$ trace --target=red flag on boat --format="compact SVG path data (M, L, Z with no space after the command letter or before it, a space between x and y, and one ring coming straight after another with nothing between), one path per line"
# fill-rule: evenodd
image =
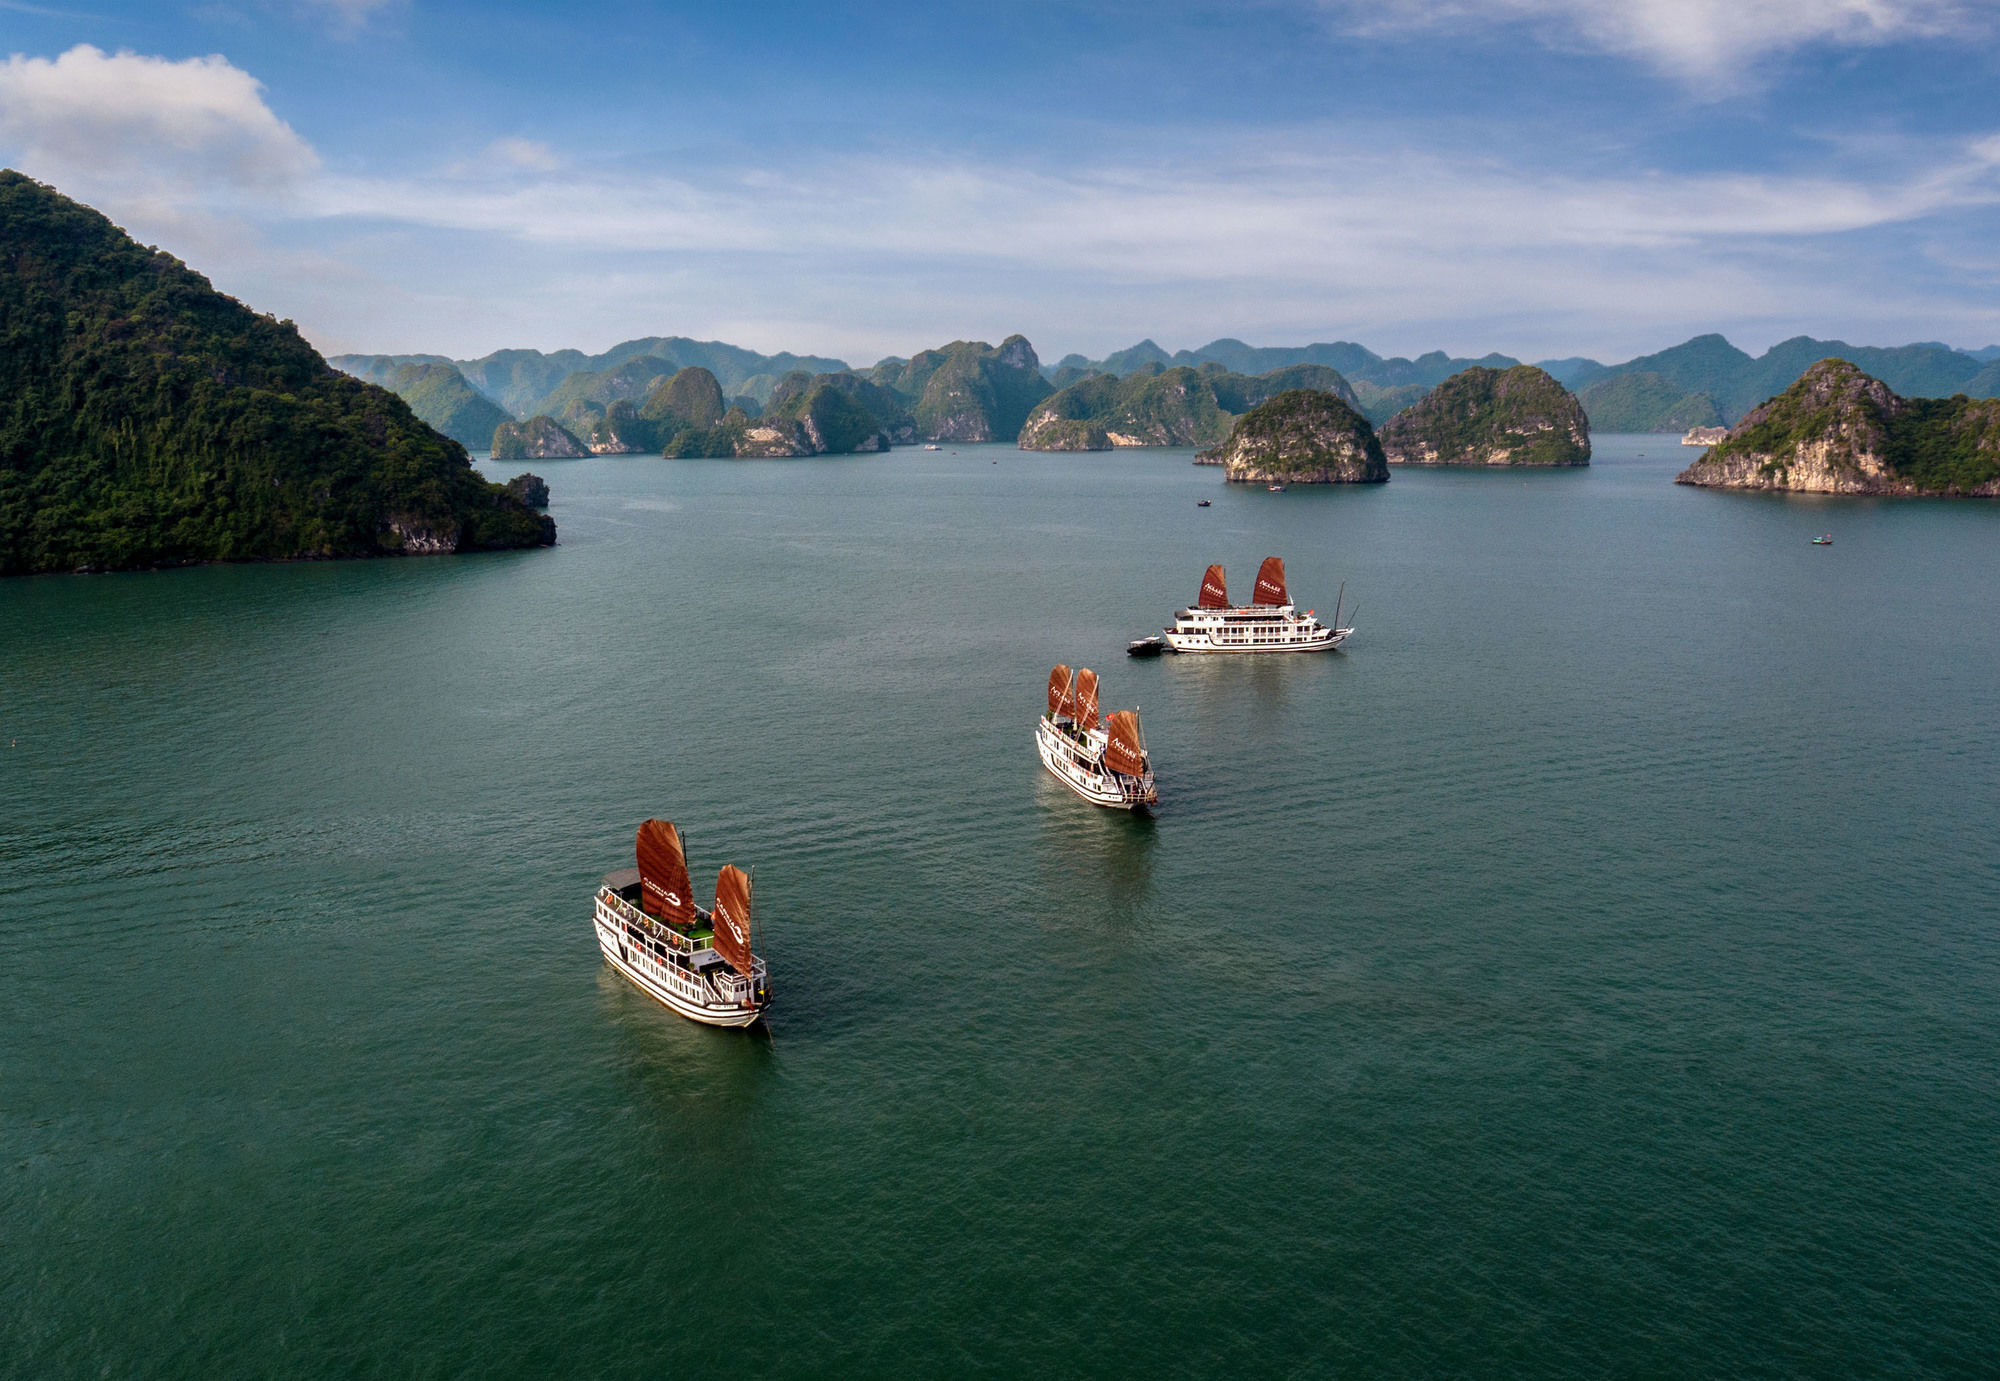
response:
M1142 775L1145 769L1144 753L1140 737L1138 717L1134 711L1120 711L1112 714L1107 721L1108 738L1103 761L1112 771L1135 776Z
M715 906L712 913L715 951L736 971L746 977L754 976L750 936L750 881L745 872L731 864L721 868L717 881Z
M1068 713L1072 675L1069 666L1059 664L1052 670L1048 685L1048 711L1051 716L1060 717Z
M1098 680L1095 672L1086 668L1077 670L1073 700L1073 713L1076 724L1081 728L1088 729L1098 722Z
M1226 581L1223 566L1211 564L1207 569L1202 581L1197 607L1204 608L1230 608L1226 587Z
M1290 603L1286 587L1283 560L1277 556L1266 557L1260 567L1255 586L1252 603L1256 605L1282 606Z
M643 909L651 915L678 925L690 925L696 920L692 888L682 845L675 826L665 820L649 819L638 829L636 844L637 862L641 877L641 898Z

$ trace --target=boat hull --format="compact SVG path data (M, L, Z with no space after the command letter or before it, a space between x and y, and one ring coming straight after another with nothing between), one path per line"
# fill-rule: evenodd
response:
M1169 629L1162 633L1168 645L1177 653L1202 654L1262 654L1316 652L1336 650L1354 630L1326 628L1322 634L1291 641L1255 643L1216 642L1206 630L1188 634Z
M1043 719L1037 721L1036 740L1038 752L1045 767L1053 777L1081 798L1093 804L1112 809L1145 810L1157 802L1157 791L1153 788L1149 769L1141 794L1129 794L1110 773L1084 771L1062 748L1062 733Z
M678 1014L694 1021L713 1026L737 1028L750 1026L763 1019L765 1008L702 1001L698 995L681 992L665 971L666 967L646 957L643 950L629 943L616 920L608 921L600 904L595 922L595 928L601 951L607 961L643 991Z

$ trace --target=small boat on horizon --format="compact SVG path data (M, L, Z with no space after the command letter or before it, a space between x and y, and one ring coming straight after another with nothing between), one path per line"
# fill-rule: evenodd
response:
M1277 493L1285 491L1285 486L1281 483L1272 483L1267 485L1267 492Z
M1212 500L1204 499L1197 502L1197 507L1204 508L1212 506Z
M1205 571L1196 605L1175 611L1173 624L1163 629L1162 640L1176 653L1249 653L1317 651L1337 649L1355 630L1338 626L1344 583L1338 593L1334 627L1317 621L1314 610L1297 611L1288 593L1282 558L1268 556L1260 566L1250 606L1234 606L1229 599L1223 566L1211 564Z
M1048 711L1036 721L1037 749L1048 772L1086 801L1109 808L1131 810L1147 809L1158 802L1157 788L1136 711L1119 711L1099 719L1097 675L1086 667L1073 672L1067 665L1057 665L1051 672L1047 691Z
M766 963L752 952L753 918L750 877L734 865L724 865L717 878L715 906L706 912L696 906L680 834L671 822L650 818L639 827L635 843L636 867L605 875L595 897L595 929L603 955L616 969L659 1002L691 1020L715 1026L745 1027L761 1020L771 1001Z
M1811 544L1819 546L1829 546L1833 544L1833 539L1830 533L1811 539Z
M927 451L940 451L942 447L933 443L926 443L922 448Z

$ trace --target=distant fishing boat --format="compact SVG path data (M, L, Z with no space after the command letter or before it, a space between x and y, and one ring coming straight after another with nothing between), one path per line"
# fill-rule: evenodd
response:
M1285 486L1281 483L1272 483L1267 485L1267 492L1277 493L1285 491Z
M928 443L923 446L924 450L933 452L941 450L941 447L936 444Z
M1197 507L1205 508L1212 506L1212 500L1204 499L1197 502Z
M715 907L706 912L696 906L680 835L672 822L649 818L637 831L636 867L606 874L595 898L595 929L604 958L644 991L680 1015L710 1025L745 1028L759 1020L771 1003L766 963L752 952L751 879L734 865L723 866L717 879Z
M1094 671L1059 665L1053 669L1048 684L1048 709L1035 726L1038 751L1048 772L1088 802L1111 808L1132 810L1150 807L1157 802L1157 788L1136 711L1119 711L1099 721L1098 684Z
M1266 557L1259 570L1250 606L1236 606L1230 603L1223 566L1213 564L1206 569L1195 606L1175 611L1173 624L1162 631L1165 643L1178 653L1251 653L1329 650L1339 647L1355 630L1338 626L1340 602L1344 595L1344 583L1337 598L1335 622L1331 627L1317 620L1313 609L1298 613L1288 593L1282 558Z
M1811 544L1821 546L1829 546L1833 544L1833 539L1830 533L1811 539Z

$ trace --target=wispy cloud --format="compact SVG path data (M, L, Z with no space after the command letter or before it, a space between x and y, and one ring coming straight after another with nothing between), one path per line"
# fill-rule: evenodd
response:
M1971 0L1318 0L1345 32L1388 36L1418 30L1462 30L1507 25L1522 27L1553 47L1595 50L1635 58L1693 84L1732 83L1759 60L1816 44L1859 46L1991 31L1991 6Z
M1028 326L1035 315L1091 320L1093 334L1173 330L1178 316L1192 333L1245 329L1432 331L1514 321L1541 339L1596 321L1578 346L1603 337L1602 321L1774 318L1872 291L1827 266L1843 237L1890 231L2000 204L2000 140L1990 138L1908 152L1896 176L1649 174L1594 178L1402 149L1345 147L1322 131L1265 132L1240 147L1210 149L1175 168L1110 164L1064 172L951 157L846 158L793 167L641 175L598 168L487 180L321 177L309 194L313 215L488 245L491 253L563 265L566 311L590 314L594 297L681 313L781 314L787 322L822 312L818 341L835 331L862 353L912 347L890 318L935 319L942 295L979 329ZM1189 177L1186 164L1229 170Z
M175 61L77 46L54 60L16 56L0 66L0 156L94 204L264 308L297 317L329 346L397 346L478 354L498 345L584 343L666 329L868 357L956 335L1026 330L1097 350L1143 335L1350 336L1398 349L1441 345L1565 353L1752 320L1813 326L1871 320L1917 323L1913 335L2000 334L1981 246L2000 206L2000 135L1824 147L1809 171L1688 173L1630 167L1599 175L1547 157L1456 154L1406 139L1326 127L1285 127L1171 138L1172 158L1103 155L1082 165L938 147L859 155L807 148L748 167L734 158L653 167L562 157L549 144L517 135L492 138L474 158L439 150L429 172L383 175L328 164L269 107L258 81L220 56ZM1877 272L1883 253L1904 257L1898 274Z

